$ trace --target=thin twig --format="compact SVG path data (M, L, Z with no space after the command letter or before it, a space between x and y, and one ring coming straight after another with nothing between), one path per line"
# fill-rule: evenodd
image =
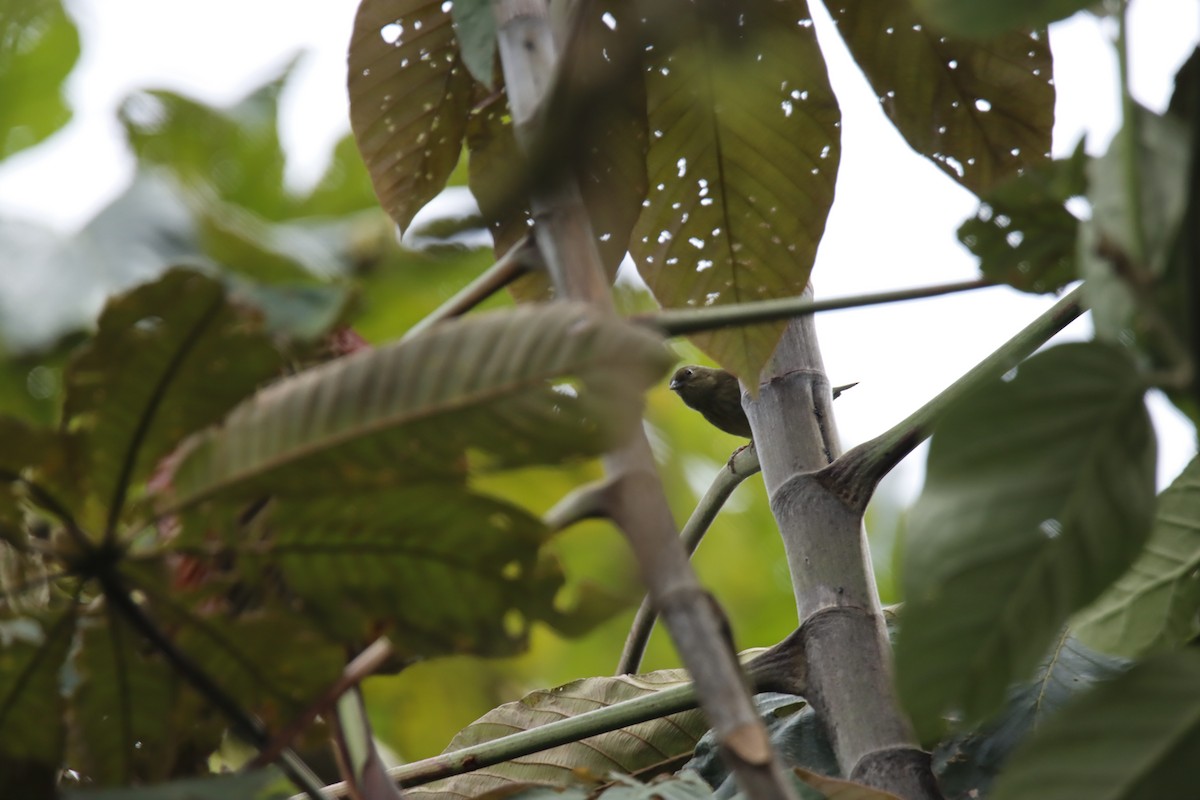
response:
M1029 325L907 418L884 433L848 451L820 472L821 482L833 489L850 507L864 509L876 485L890 470L930 435L933 424L952 403L986 383L997 379L1017 365L1080 315L1083 310L1081 303L1083 288L1082 284L1071 291Z
M521 757L667 716L695 709L698 704L694 684L686 683L645 695L429 758L388 769L388 775L399 784L410 788L473 771ZM742 671L755 690L804 695L806 667L801 639L802 631L796 630L778 644L743 662ZM344 781L324 787L324 791L335 797L347 796L350 788ZM303 795L296 795L289 800L303 800Z
M667 337L736 326L785 320L826 311L854 308L932 297L997 286L986 278L924 287L822 300L810 300L803 296L699 308L675 309L634 316L632 321L654 329Z
M472 771L600 734L696 708L697 702L695 690L691 682L634 699L591 711L451 752L388 769L389 776L404 787L413 787ZM344 781L324 787L325 791L336 797L345 796L349 789ZM304 800L298 794L290 800Z
M693 554L722 507L740 483L760 470L757 453L753 445L739 449L717 474L681 531L680 536L689 557ZM637 672L658 615L648 595L643 600L633 620L622 651L617 668L617 675Z
M409 340L442 321L463 315L520 277L536 268L538 256L531 236L527 234L482 274L407 331L400 340Z

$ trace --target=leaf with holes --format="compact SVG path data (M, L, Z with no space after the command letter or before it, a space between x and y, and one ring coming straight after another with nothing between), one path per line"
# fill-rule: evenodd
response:
M1195 458L1160 496L1154 526L1143 552L1126 573L1074 621L1075 632L1081 640L1105 652L1134 657L1158 650L1172 649L1200 634L1197 617L1200 606L1200 582L1197 578L1200 567L1200 458Z
M177 683L170 667L156 654L148 653L140 635L112 613L106 617L81 621L78 638L69 663L75 677L69 699L71 705L70 748L67 762L99 786L162 781L170 775L180 742L172 729Z
M996 800L1021 800L1032 797L1046 797L1058 800L1134 800L1190 796L1194 782L1194 766L1200 758L1200 651L1192 648L1141 663L1122 676L1084 696L1043 725L1011 759L990 796Z
M65 731L59 673L70 648L76 620L73 607L47 618L3 616L0 620L0 784L10 796L50 797L62 763Z
M408 794L426 800L445 800L474 796L518 782L563 787L591 785L588 775L600 779L612 772L630 774L666 759L690 753L708 726L702 713L696 710L672 715L519 758L469 773L407 790ZM497 738L685 684L689 680L684 670L664 670L645 674L583 679L553 689L535 691L518 700L495 708L457 734L444 751L448 753Z
M0 144L0 160L41 142L68 122L72 114L63 97L64 84L80 53L78 31L58 0L33 0L19 3L6 3L0 13L0 97L5 98L0 111L0 131L5 132Z
M1077 278L1076 255L1079 220L1065 208L1066 201L1087 191L1084 170L1086 159L1082 141L1071 159L1048 162L1005 180L986 193L976 215L962 224L958 231L958 239L980 259L980 271L991 280L1006 283L1024 291L1041 293L1056 291Z
M562 584L562 574L538 571L539 549L549 535L541 521L516 507L449 484L415 484L378 491L344 492L273 501L246 529L234 530L225 540L249 586L269 586L299 604L333 638L358 643L387 632L400 658L423 657L466 652L491 655L509 654L522 648L530 621L552 617L554 596Z
M951 39L926 26L907 0L861 0L830 5L831 15L854 58L867 77L887 115L914 150L930 159L952 178L977 194L984 194L999 181L1023 168L1045 162L1050 150L1055 98L1049 42L1045 32L1013 32L981 43Z
M131 491L146 479L160 460L188 434L217 421L236 403L281 369L281 357L261 330L257 313L231 303L220 283L196 271L176 269L153 282L111 299L101 315L95 337L71 360L66 373L65 426L83 433L82 458L91 493L106 518L102 523L93 513L80 522L113 533Z
M1016 379L984 387L949 409L934 430L925 487L913 510L904 564L905 616L896 649L898 688L924 740L939 732L943 713L958 711L970 723L998 707L1008 686L1028 674L1069 615L1092 600L1131 564L1149 533L1154 510L1155 439L1142 396L1146 386L1125 351L1098 343L1062 345L1034 356L1019 367Z
M648 159L649 195L630 244L640 273L662 305L677 309L798 295L805 289L831 204L840 153L840 114L804 0L753 0L727 15L716 7L673 2L659 10L671 20L669 29L651 28L670 41L656 43L645 72L650 140ZM725 367L756 386L755 377L775 347L784 323L737 328L694 336L692 340Z
M163 508L180 508L221 492L249 498L265 492L293 495L339 488L394 486L402 480L452 479L461 473L460 458L468 448L479 453L485 464L500 467L557 462L575 456L596 455L620 442L640 420L641 393L667 370L672 359L657 337L621 320L601 317L583 304L558 303L479 315L443 323L418 338L351 355L279 382L241 405L220 426L196 437L175 475L172 496L163 497Z
M629 246L630 234L640 214L647 187L646 165L647 119L639 56L626 32L637 28L633 5L621 0L589 0L575 8L556 81L546 103L545 118L552 120L531 148L533 158L525 160L517 147L505 96L482 97L468 124L467 142L470 153L470 186L491 228L498 257L529 231L530 216L527 201L530 190L556 178L561 170L568 167L577 183L591 223L594 240L610 280L614 279ZM531 273L509 288L520 301L545 297L549 288L544 275Z
M472 97L473 80L462 62L449 3L438 0L362 0L356 15L348 59L351 126L381 205L404 230L418 210L441 191L459 159Z

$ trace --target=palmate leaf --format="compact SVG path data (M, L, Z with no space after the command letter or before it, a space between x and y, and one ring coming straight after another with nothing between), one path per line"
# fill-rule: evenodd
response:
M348 87L352 130L381 204L402 229L407 228L416 212L443 189L460 156L468 113L472 100L472 77L462 62L449 5L441 0L362 0L356 15L349 53Z
M1174 648L1198 634L1197 610L1200 606L1200 588L1195 577L1200 565L1200 458L1195 458L1160 496L1153 530L1140 557L1099 599L1077 617L1073 624L1076 634L1081 640L1102 651L1136 658L1151 651Z
M471 797L520 781L558 787L587 785L614 772L628 774L670 758L690 753L708 726L702 712L694 709L529 755L469 773L407 790L407 794L427 800L448 800ZM689 680L685 670L663 670L639 675L583 679L553 689L535 691L518 700L495 708L457 734L444 751L451 752L476 744L684 684Z
M1013 380L990 385L953 406L935 428L924 490L913 510L904 568L905 616L896 649L898 688L919 732L927 739L938 733L943 713L960 710L970 723L998 707L1008 685L1027 676L1069 615L1092 600L1130 565L1149 533L1154 507L1155 438L1142 397L1145 385L1125 351L1107 345L1091 343L1058 346L1024 362Z
M649 56L645 77L649 115L648 198L631 241L631 254L660 304L672 308L727 304L800 294L807 286L817 246L831 205L840 152L840 114L804 0L753 0L725 13L716 5L672 3L660 9L660 40ZM723 366L756 385L757 374L774 349L784 323L695 335L694 341Z
M98 786L160 781L169 776L178 742L171 725L177 687L176 678L164 660L149 651L140 635L112 613L105 618L85 619L79 627L78 638L69 663L75 677L70 697L70 746L68 762Z
M62 698L59 683L59 671L68 654L76 621L73 608L41 619L32 617L0 618L0 784L10 796L36 798L53 796L53 786L61 765L65 736Z
M155 465L188 434L218 420L232 406L280 369L282 358L262 331L256 312L231 303L220 283L198 272L176 268L158 280L111 299L100 318L97 333L72 360L67 368L64 416L67 426L82 433L81 456L94 505L106 519L87 518L83 522L113 530L132 487L148 478Z
M640 393L665 372L672 360L657 337L620 320L600 317L581 304L559 303L480 315L444 323L416 339L350 355L269 387L234 410L220 427L196 436L175 475L173 491L160 505L174 510L222 492L245 498L268 492L290 495L330 489L395 485L403 480L452 478L462 472L461 457L468 448L480 452L491 466L512 466L556 462L574 456L598 454L622 440L640 418Z
M331 638L360 643L382 632L388 635L401 659L465 652L493 655L512 654L524 643L528 622L553 615L553 597L562 582L542 573L534 575L540 548L549 534L540 520L513 506L447 484L417 484L371 492L339 492L305 498L289 498L273 503L245 530L228 537L242 569L260 584L265 573L286 595L302 602L306 613L318 621Z
M180 580L177 574L169 583L159 562L129 562L121 569L121 579L131 592L144 594L146 612L183 655L246 711L259 717L269 727L288 722L337 678L345 664L346 649L324 636L308 619L234 580L234 576L212 572L197 587ZM196 705L182 703L178 714L199 730L215 712L205 698ZM189 691L187 699L199 699Z
M968 189L979 195L1022 167L1042 163L1049 155L1054 117L1055 90L1052 81L1052 62L1047 33L1017 31L982 42L956 40L926 26L908 0L856 0L830 4L829 10L852 55L873 87L884 111L911 146Z

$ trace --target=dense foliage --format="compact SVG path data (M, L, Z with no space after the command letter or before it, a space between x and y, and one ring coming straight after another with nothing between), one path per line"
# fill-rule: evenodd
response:
M352 134L337 146L324 179L302 196L285 188L276 109L287 72L226 109L158 89L134 93L119 114L138 169L128 188L73 239L0 225L0 249L72 275L91 270L119 276L99 317L0 342L0 784L15 797L273 797L293 791L270 770L211 778L212 771L254 760L234 739L266 752L302 790L344 777L363 798L388 796L353 687L364 677L346 664L384 638L389 648L365 687L375 734L407 755L471 747L562 718L581 723L559 739L496 752L489 767L411 791L457 797L521 790L709 798L730 776L681 671L586 679L609 669L639 590L630 556L600 512L608 489L597 462L652 424L667 494L677 515L714 516L738 480L734 444L650 391L676 362L655 307L697 312L687 355L709 357L755 388L790 315L799 315L837 180L841 116L804 0L746 0L734 4L579 0L556 24L561 57L531 131L508 108L510 19L481 0L361 0L348 55ZM1049 348L1012 367L1080 307L1068 296L1042 324L902 425L829 465L891 465L932 431L926 487L906 521L894 649L897 695L946 797L1177 797L1199 748L1200 662L1190 644L1200 631L1200 498L1196 461L1156 496L1155 435L1143 397L1155 387L1197 419L1200 82L1189 60L1165 115L1126 102L1124 126L1102 158L1049 159L1055 86L1046 26L1087 3L829 2L838 29L892 122L912 147L981 200L959 232L987 278L1030 292L1059 292L1080 279L1096 341ZM57 0L0 9L6 155L39 142L68 120L60 89L78 54L78 34ZM617 288L619 315L553 295L548 274L525 262L477 312L413 327L462 285L525 251L531 228L548 263L557 244L543 231L575 185L608 277L628 252L650 292ZM721 516L730 533L699 557L745 646L794 640L772 510L760 495ZM760 652L749 668L769 738L805 796L880 798L889 787L855 782L819 705L770 681ZM395 237L446 186L470 186L481 214ZM774 322L703 329L704 309L798 297ZM838 499L861 512L879 476L846 468ZM697 466L733 483L696 503ZM338 768L317 762L329 732L341 754ZM402 782L447 776L409 765Z

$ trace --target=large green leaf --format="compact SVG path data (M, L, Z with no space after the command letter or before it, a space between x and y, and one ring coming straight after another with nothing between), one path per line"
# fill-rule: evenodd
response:
M186 435L214 422L262 382L279 372L282 359L262 331L256 313L230 303L220 283L200 273L179 269L110 301L102 314L96 334L72 360L66 374L67 393L64 416L70 428L86 432L82 456L92 495L100 505L103 522L90 516L86 522L103 525L111 534L129 494Z
M662 7L660 21L670 26L649 54L645 75L650 131L648 166L650 192L629 247L640 272L662 305L678 309L798 295L807 287L815 253L831 205L840 153L840 112L828 82L826 68L804 0L752 0L736 8L679 2ZM784 323L744 327L693 336L693 341L724 366L753 384L782 332Z
M1012 752L1070 701L1105 681L1115 678L1128 668L1128 662L1091 651L1064 629L1044 657L1030 680L1012 688L1003 711L979 728L958 734L939 742L933 753L933 766L943 792L949 798L987 797Z
M852 55L868 79L885 112L912 147L940 167L949 176L979 195L1018 169L1043 162L1049 155L1054 117L1055 90L1052 81L1052 60L1046 31L1014 32L983 42L969 42L946 37L924 25L908 0L857 0L832 4L829 9Z
M1056 291L1077 278L1076 255L1079 220L1064 207L1067 199L1083 194L1086 188L1083 171L1086 158L1081 142L1074 155L1068 160L1048 162L1005 180L987 192L975 216L962 224L958 231L959 240L979 258L981 272L990 279L1030 292Z
M70 753L68 762L98 786L163 781L170 773L175 757L171 709L175 706L176 680L168 665L158 655L148 652L139 634L112 613L106 617L82 622L70 663L74 678L70 698L71 710Z
M0 786L5 786L5 792L15 797L45 797L45 777L56 775L62 763L65 734L59 672L68 654L75 625L74 609L44 619L6 616L0 620Z
M1192 796L1195 785L1195 765L1200 757L1200 651L1193 649L1143 662L1123 676L1084 696L1047 723L1013 756L991 795L994 800L1015 800L1035 797L1050 800L1146 800Z
M215 108L174 92L155 90L136 92L123 101L119 114L131 146L141 163L166 169L188 186L209 188L222 200L241 206L271 220L280 220L290 216L293 203L284 183L284 153L278 137L278 99L292 68L290 63L280 76L263 85L229 108Z
M237 531L229 538L245 569L261 583L263 573L287 595L303 602L306 613L319 620L332 637L359 643L384 630L401 657L423 657L460 652L500 655L514 652L525 640L528 622L548 616L560 583L535 574L540 548L548 534L540 520L514 506L443 484L416 484L372 492L331 492L319 496L281 500L268 507L246 531Z
M438 0L363 0L358 8L349 53L348 83L352 129L381 204L402 228L407 228L416 212L441 191L459 159L472 97L472 78L462 62L449 4Z
M449 800L473 796L517 782L550 785L558 787L585 785L612 772L628 774L664 760L689 753L708 726L699 710L679 713L512 760L466 774L410 789L406 793L428 800ZM647 674L585 679L548 690L539 690L490 711L456 735L444 752L449 752L677 686L689 681L685 670L664 670Z
M1105 155L1089 163L1089 198L1093 207L1093 217L1083 225L1079 243L1080 277L1085 278L1085 297L1092 311L1098 337L1122 342L1143 328L1132 282L1147 282L1164 274L1173 251L1187 209L1191 170L1191 135L1186 124L1173 116L1161 116L1138 107L1135 120L1128 120L1115 137ZM1127 179L1130 157L1136 161L1137 187L1131 187ZM1137 142L1131 156L1128 141L1136 132ZM1140 223L1140 235L1134 232ZM1129 195L1136 190L1136 200Z
M904 567L905 619L896 649L898 682L903 700L924 739L937 733L943 713L960 710L972 722L997 708L1009 683L1025 678L1069 615L1092 600L1130 565L1149 533L1154 508L1155 438L1142 398L1144 384L1126 352L1104 344L1065 344L1037 355L1019 367L1015 379L985 387L948 410L934 430L924 491L914 507Z
M445 323L412 340L354 354L276 384L239 406L220 427L197 437L175 475L173 496L163 504L177 509L222 491L244 496L265 491L294 494L339 487L395 485L400 479L447 478L461 473L461 457L467 448L480 451L489 465L512 466L559 461L573 456L597 454L621 441L640 418L640 393L665 372L672 359L656 337L621 320L600 317L584 305L560 303L473 316Z
M1016 29L1043 26L1066 17L1096 4L1090 0L1012 0L1002 3L979 2L975 0L913 0L915 6L928 21L939 29L959 35L979 37L995 37Z
M1126 573L1074 621L1073 627L1081 640L1102 651L1134 657L1159 649L1172 648L1194 637L1200 630L1196 615L1200 606L1200 586L1195 577L1200 565L1200 458L1195 458L1160 497L1153 530L1143 552Z
M0 130L5 134L0 143L0 160L38 143L66 124L72 114L62 95L63 84L78 58L80 50L78 32L58 0L8 0L0 6L0 96L4 99L0 109Z

